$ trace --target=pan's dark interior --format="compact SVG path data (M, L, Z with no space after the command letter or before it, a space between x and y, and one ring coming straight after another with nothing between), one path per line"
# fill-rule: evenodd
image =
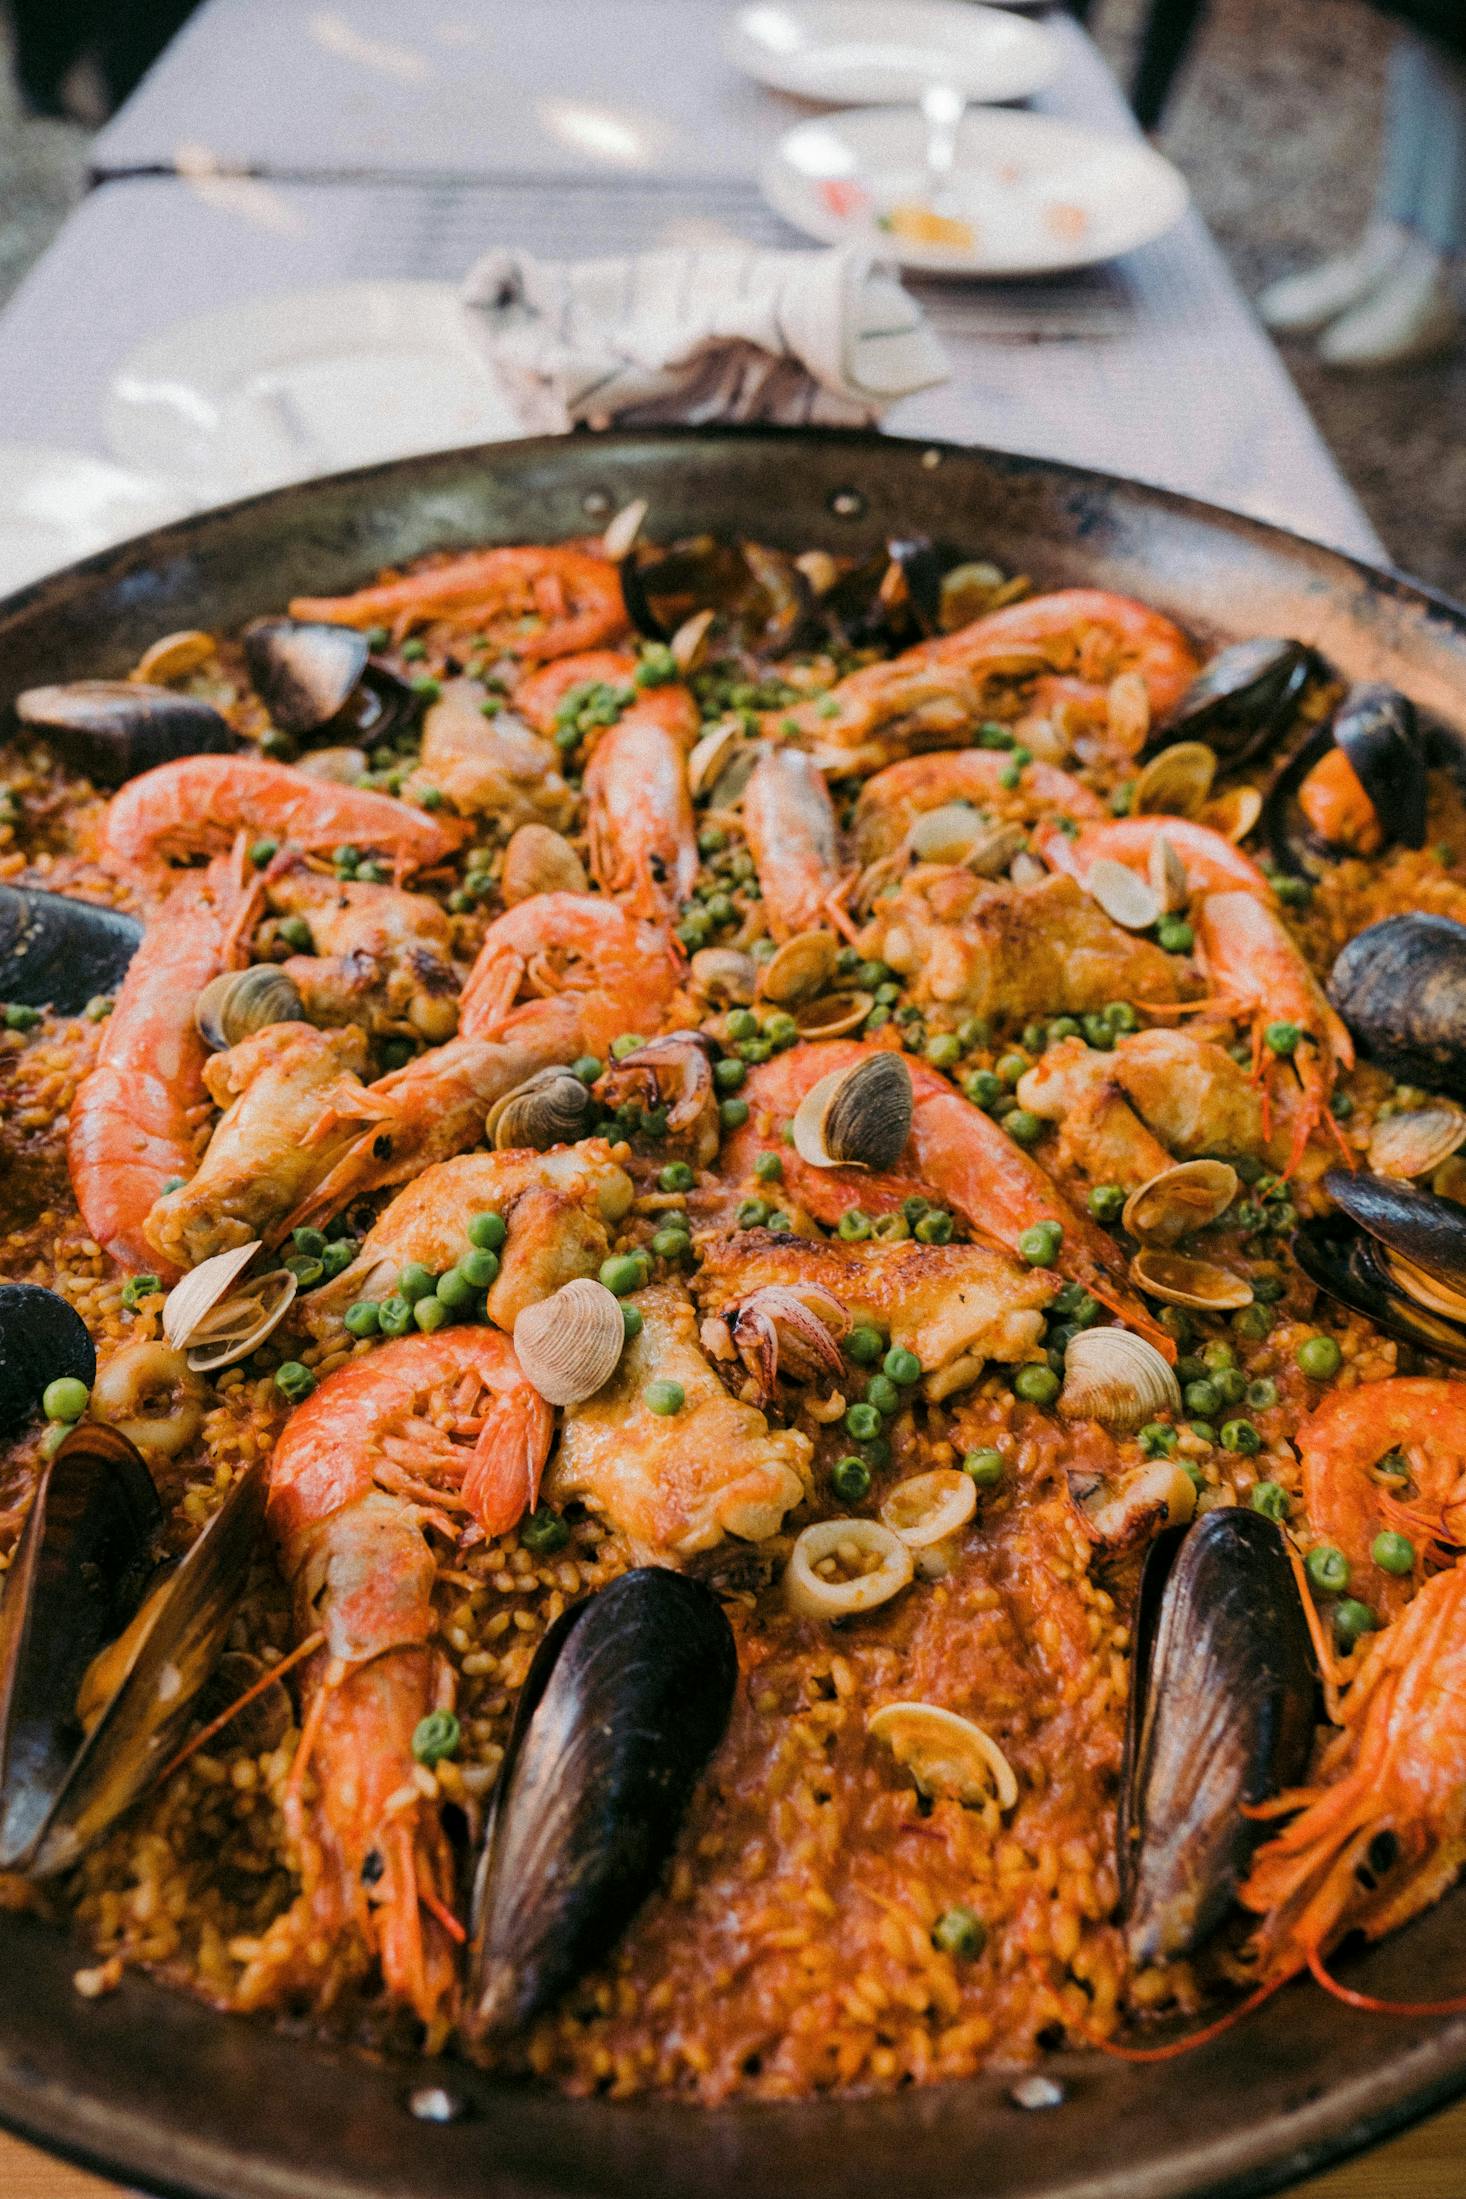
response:
M209 2199L463 2199L463 2194L693 2197L733 2189L744 2199L887 2199L952 2190L1051 2199L1138 2199L1271 2190L1466 2089L1466 2020L1386 2019L1348 2011L1312 1987L1290 1989L1211 2044L1166 2064L1138 2067L1091 2054L1051 2062L1066 2098L1050 2110L1020 2109L1002 2077L893 2096L705 2111L678 2105L575 2101L496 2083L454 2065L386 2065L210 2010L139 1978L92 2002L71 1988L79 1952L36 1921L0 1915L0 2120L132 2184ZM619 505L646 496L652 537L728 529L797 547L860 550L892 531L923 531L1050 586L1087 583L1139 594L1207 637L1286 634L1313 642L1348 675L1390 680L1458 734L1466 734L1466 614L1401 581L1269 528L1136 485L1035 461L869 436L765 430L562 438L434 456L313 483L177 524L36 585L0 607L0 706L32 682L123 671L158 634L187 625L231 629L296 592L341 590L430 548L593 533ZM1344 1972L1385 1997L1420 1999L1466 1987L1466 1910L1459 1895ZM444 2094L424 2103L449 2120L410 2111L416 2087Z

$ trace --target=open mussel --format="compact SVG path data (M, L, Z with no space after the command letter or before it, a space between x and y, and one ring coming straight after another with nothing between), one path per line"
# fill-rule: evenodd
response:
M854 647L901 647L938 633L943 625L943 576L950 561L925 537L889 539L876 553L843 571L816 597L815 614L828 639Z
M1328 995L1363 1053L1399 1078L1451 1097L1466 1098L1466 926L1442 916L1417 912L1389 917L1358 932L1337 957L1329 977Z
M1372 855L1388 844L1416 848L1424 844L1427 816L1427 749L1413 704L1401 692L1381 683L1353 686L1328 722L1319 726L1278 775L1265 799L1261 818L1272 858L1281 868L1302 875L1314 874L1322 862L1348 854Z
M807 620L811 599L810 584L790 558L751 541L725 541L710 535L695 537L662 548L635 542L620 558L619 567L626 612L639 634L667 643L701 612L713 611L712 636L717 642L761 658L783 654Z
M245 1587L264 1508L264 1467L251 1468L176 1567L155 1564L163 1513L141 1454L115 1430L87 1421L62 1442L42 1477L0 1599L0 1866L42 1879L72 1866L170 1763L217 1661Z
M80 1317L63 1298L42 1286L26 1283L0 1283L0 1435L12 1434L40 1412L43 1393L51 1381L64 1377L79 1379L90 1389L96 1370L95 1352L89 1332Z
M1203 740L1228 767L1242 764L1286 728L1318 663L1313 651L1301 642L1283 639L1255 639L1228 645L1210 660L1162 726L1151 746L1158 749L1180 740Z
M271 616L254 621L242 636L251 683L278 730L304 740L329 736L333 742L369 746L393 729L410 704L410 691L392 673L370 661L368 637L351 627Z
M1388 1332L1455 1363L1466 1364L1466 1211L1459 1203L1393 1177L1335 1168L1324 1175L1323 1185L1339 1212L1303 1223L1294 1234L1293 1254L1308 1277L1340 1302L1369 1317Z
M1178 1959L1195 1951L1222 1920L1265 1828L1243 1812L1303 1778L1312 1746L1316 1681L1308 1624L1282 1533L1272 1521L1249 1509L1223 1507L1204 1513L1182 1536L1164 1535L1152 1546L1142 1578L1137 1612L1118 1835L1122 1911L1129 1954L1136 1964Z
M37 1007L49 1007L64 1015L78 1014L94 997L116 991L142 938L143 926L133 917L115 909L36 888L0 885L0 1000Z
M64 763L102 786L115 787L156 766L191 754L226 753L243 745L219 711L202 698L135 680L81 680L26 690L14 702L15 715L26 729L43 735Z
M715 1596L697 1580L662 1569L640 1567L565 1613L542 1642L525 1682L499 1783L476 1886L465 2026L471 2037L492 2042L522 2028L608 1953L654 1885L673 1846L688 1802L728 1723L738 1671L732 1632Z

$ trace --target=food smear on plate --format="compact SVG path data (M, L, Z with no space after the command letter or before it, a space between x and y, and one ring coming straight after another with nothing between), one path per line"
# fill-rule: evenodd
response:
M72 1934L82 1992L137 1968L253 2020L321 2024L337 2040L471 2056L574 2092L768 2098L938 2082L1076 2047L1178 2048L1264 1991L1330 1988L1346 1939L1383 1934L1447 1891L1460 1857L1466 1427L1466 809L1408 695L1345 677L1305 642L1263 633L1221 647L1141 601L1002 571L969 517L955 543L648 539L636 505L591 541L454 548L376 578L336 571L243 629L152 634L129 679L57 676L19 698L0 811L0 1125L6 1241L0 1297L0 1895Z

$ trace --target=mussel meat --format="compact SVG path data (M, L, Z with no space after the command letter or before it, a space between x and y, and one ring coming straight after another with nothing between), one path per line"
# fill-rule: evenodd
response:
M715 1596L697 1580L659 1568L638 1568L565 1613L546 1636L531 1666L516 1714L475 1887L466 2026L471 2036L488 2043L521 2029L611 1949L657 1881L699 1778L726 1728L738 1674L732 1631Z
M50 1382L60 1377L75 1377L91 1388L96 1372L95 1351L88 1330L78 1314L63 1298L42 1286L26 1283L0 1283L0 1434L11 1434L39 1412L43 1393Z
M1161 1536L1149 1553L1140 1588L1118 1833L1122 1908L1129 1954L1137 1965L1176 1959L1194 1952L1221 1922L1265 1827L1242 1812L1303 1779L1313 1739L1316 1680L1308 1624L1282 1534L1274 1522L1249 1509L1222 1507L1203 1514L1182 1536Z
M1241 764L1286 728L1318 662L1311 648L1299 641L1282 639L1254 639L1228 645L1209 661L1166 721L1153 745L1160 748L1180 739L1202 739L1229 766Z
M34 888L0 885L0 999L36 1007L48 1006L63 1015L78 1014L93 997L116 992L143 936L143 926L133 917L115 909Z
M808 618L811 595L809 583L792 561L778 552L750 541L729 542L702 535L662 548L634 543L618 563L627 614L640 634L667 643L698 611L711 610L716 614L713 632L722 643L762 657L783 654Z
M186 755L229 752L244 745L220 713L202 698L135 680L82 680L27 690L17 697L13 708L22 725L45 736L65 764L103 786L114 787L158 765Z
M370 746L392 730L410 705L410 690L389 671L370 662L367 636L352 628L328 623L273 617L256 620L244 632L243 643L250 680L278 730L300 738L312 739L329 732L333 740Z
M1263 803L1262 822L1273 860L1283 869L1302 875L1314 875L1322 862L1349 852L1371 855L1387 844L1422 847L1426 831L1428 754L1413 704L1397 690L1372 682L1352 687L1330 720L1315 731L1278 774Z
M1466 1364L1466 1211L1458 1202L1394 1178L1336 1168L1325 1173L1323 1185L1340 1214L1303 1223L1294 1234L1292 1251L1308 1277L1340 1302L1369 1317L1388 1332L1455 1363Z
M1336 959L1329 978L1329 995L1362 1052L1398 1078L1459 1099L1466 1095L1466 926L1442 916L1417 912L1388 917L1355 934Z
M178 1565L160 1570L155 1563L162 1508L142 1457L118 1431L84 1422L62 1442L41 1480L0 1599L0 1866L43 1878L70 1867L140 1795L171 1759L222 1650L244 1588L264 1512L264 1466L251 1467Z

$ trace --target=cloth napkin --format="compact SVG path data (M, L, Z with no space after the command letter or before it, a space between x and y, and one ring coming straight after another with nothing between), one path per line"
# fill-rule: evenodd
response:
M852 425L872 423L897 398L947 379L947 359L918 307L893 276L860 250L786 251L720 245L655 250L627 258L546 262L516 251L496 250L473 266L463 289L468 318L527 433L564 432L575 426L762 420Z

